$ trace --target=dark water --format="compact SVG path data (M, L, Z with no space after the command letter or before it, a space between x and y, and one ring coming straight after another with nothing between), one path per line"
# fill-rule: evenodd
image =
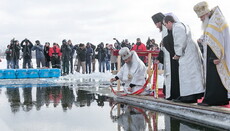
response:
M118 131L122 130L133 131L147 131L151 130L156 131L160 130L173 131L213 131L218 129L208 128L203 125L199 125L175 118L168 115L157 112L151 111L125 104L117 103L112 98L94 93L90 91L80 89L69 86L51 86L49 87L36 87L14 88L0 88L0 127L1 131L73 131Z

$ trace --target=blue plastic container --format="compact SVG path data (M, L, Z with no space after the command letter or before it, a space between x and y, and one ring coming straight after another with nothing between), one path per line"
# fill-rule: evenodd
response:
M17 69L16 72L16 78L19 79L28 78L28 76L27 69Z
M0 79L4 79L5 75L4 74L4 70L0 70Z
M39 77L42 78L49 78L50 76L50 69L40 69L39 72Z
M50 69L50 77L56 77L56 78L60 77L61 73L61 70L60 69L52 68L54 69Z
M7 69L5 70L4 71L4 78L7 79L16 79L16 70L14 69Z
M39 69L27 69L27 72L28 78L39 78Z

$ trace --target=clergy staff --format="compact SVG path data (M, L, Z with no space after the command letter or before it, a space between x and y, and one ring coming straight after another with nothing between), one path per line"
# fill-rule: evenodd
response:
M120 80L124 83L125 83L124 88L124 92L130 94L131 94L141 89L145 83L146 81L146 79L147 69L145 65L138 56L136 52L134 51L130 51L129 48L125 47L124 47L119 50L119 55L121 56L125 63L115 77L110 79L110 82L113 82L119 79ZM149 92L149 87L147 87L146 86L145 91L142 92L141 95L147 95Z
M170 40L172 42L175 53L172 59L178 61L178 67L176 65L175 68L178 68L179 87L179 92L180 96L176 99L173 101L177 102L192 103L196 103L198 98L199 99L203 96L204 88L203 74L202 61L202 56L197 43L192 39L191 32L188 26L180 22L176 22L173 17L169 15L164 17L163 23L168 30L172 33ZM171 88L166 88L166 98L170 93Z

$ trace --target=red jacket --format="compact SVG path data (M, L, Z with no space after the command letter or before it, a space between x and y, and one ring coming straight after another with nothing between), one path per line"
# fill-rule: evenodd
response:
M134 45L131 50L140 51L146 51L147 50L145 45L142 43L138 46L137 44Z
M61 56L60 48L56 47L58 46L54 46L50 48L49 51L49 56L52 57L53 53L59 53L58 54L58 56ZM57 52L55 52L55 51L56 51Z
M146 46L142 43L139 45L135 44L132 48L131 50L138 51L146 51L147 50ZM145 56L139 56L145 64L146 62L147 64L147 60Z

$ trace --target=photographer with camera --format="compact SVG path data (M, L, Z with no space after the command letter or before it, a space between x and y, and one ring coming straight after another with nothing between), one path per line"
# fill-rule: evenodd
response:
M44 48L45 64L45 67L48 68L50 68L50 60L51 62L49 54L50 44L49 42L46 42Z
M36 51L36 60L37 68L40 68L40 64L42 64L42 67L45 67L45 58L44 54L43 45L41 45L39 40L36 40L35 42L36 44L32 47L32 51Z
M62 55L62 67L63 75L65 75L69 74L69 65L70 57L72 50L71 48L65 39L62 41L61 51Z
M31 52L33 45L26 37L21 43L22 44L20 44L22 48L23 56L22 55L23 59L23 68L27 68L26 67L28 64L28 68L32 68L31 62L32 56L32 52Z
M106 51L104 47L104 43L102 41L97 47L96 52L98 52L98 58L99 68L99 72L105 72L105 63Z
M21 48L18 40L12 39L10 44L10 48L12 51L12 68L14 69L18 69L19 67L20 52Z
M86 70L86 48L84 44L82 42L81 44L80 42L79 47L77 50L77 57L78 61L77 68L77 72L81 73L80 72L80 68L82 67L82 74L85 74Z
M130 49L133 47L131 45L128 41L128 39L123 40L121 43L115 38L112 39L115 40L118 45L119 48L126 47L128 47Z
M67 42L71 49L70 54L70 61L69 59L70 63L70 73L74 74L73 73L73 58L75 51L74 47L71 40L67 40L69 41Z
M87 73L91 74L91 67L93 52L93 48L91 47L91 43L88 42L86 45L86 74L89 74Z
M7 69L13 68L12 67L12 50L10 49L10 45L7 45L7 50L6 48L5 52L7 63Z

